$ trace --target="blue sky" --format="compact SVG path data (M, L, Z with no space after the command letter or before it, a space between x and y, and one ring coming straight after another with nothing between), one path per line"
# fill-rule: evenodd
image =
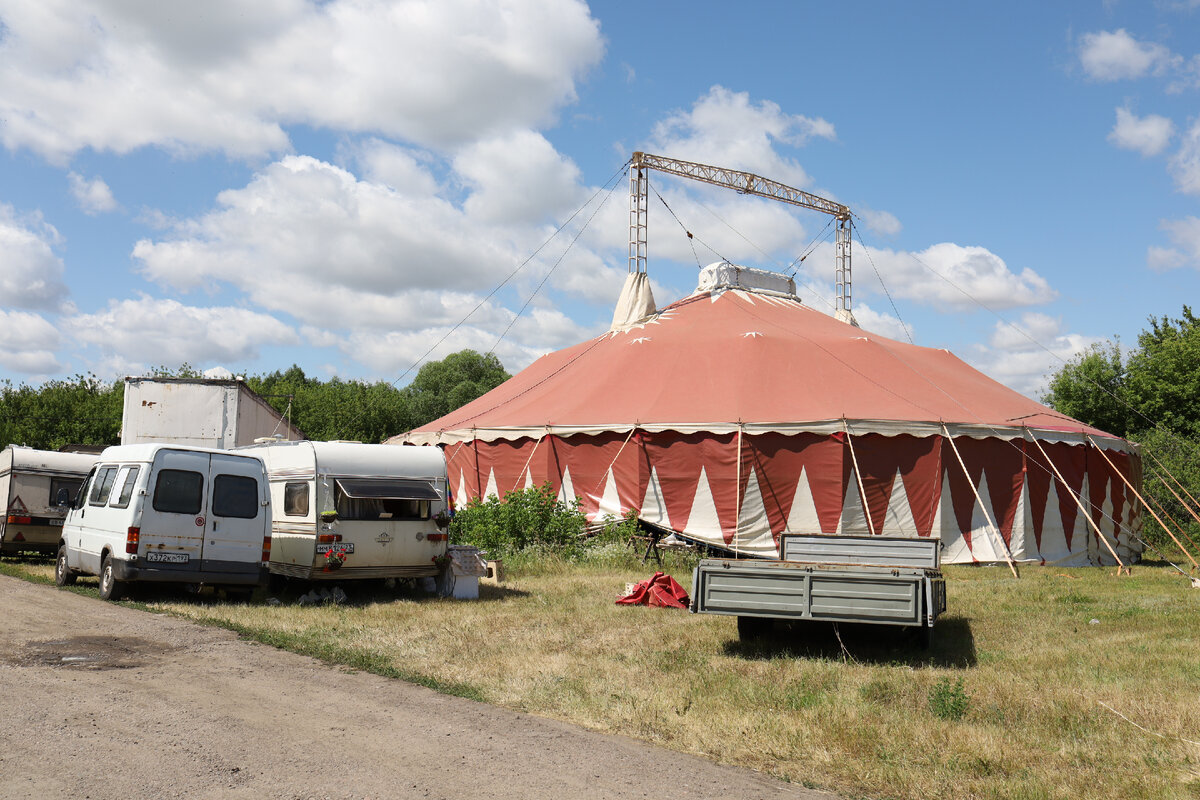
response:
M0 0L0 377L32 383L90 372L107 379L165 364L251 375L298 364L313 376L406 382L420 356L437 358L464 347L495 351L510 370L606 329L626 271L628 188L620 169L634 149L746 170L844 202L857 213L853 308L864 329L946 348L1008 385L1036 397L1047 373L1085 345L1115 336L1132 345L1149 315L1176 315L1200 293L1200 3L746 3L507 2L340 0L170 4L125 0ZM697 239L696 252L655 195L650 201L649 270L660 307L694 289L698 265L721 259L781 270L818 238L798 277L801 299L826 312L833 296L833 256L821 215L653 174L650 183ZM583 211L532 258L553 231L582 206Z

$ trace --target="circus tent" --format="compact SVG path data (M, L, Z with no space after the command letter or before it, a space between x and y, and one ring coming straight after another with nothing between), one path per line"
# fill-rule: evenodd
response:
M750 556L775 557L781 532L864 533L942 538L944 563L998 562L1080 564L1135 560L1139 552L1141 462L1134 445L1053 411L985 376L946 350L914 346L871 333L805 306L777 274L720 264L704 269L697 292L632 325L620 325L596 338L544 356L501 386L450 414L391 441L444 447L457 502L550 482L564 499L577 497L590 520L635 511L643 522L694 540Z

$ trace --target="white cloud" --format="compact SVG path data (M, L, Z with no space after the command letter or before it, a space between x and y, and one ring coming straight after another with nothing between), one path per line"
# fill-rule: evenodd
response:
M1200 269L1200 218L1189 216L1182 219L1160 221L1160 228L1166 232L1174 248L1165 248L1154 246L1148 248L1147 265L1158 272L1185 266Z
M98 177L88 180L76 172L69 172L68 178L72 195L81 209L89 215L112 211L118 207L110 188L105 181Z
M142 296L137 299L111 300L105 310L96 313L75 315L62 320L64 331L80 344L95 346L113 365L120 361L127 373L136 363L173 367L186 362L193 364L216 361L238 362L256 358L263 346L296 344L299 338L293 329L269 315L234 307L191 307L172 300L163 300Z
M216 366L211 368L207 369L202 372L203 377L216 380L228 380L234 378L234 373L222 366Z
M62 366L52 352L61 345L62 336L51 323L39 315L23 311L0 311L0 365L8 369L30 375L51 375L61 371Z
M1173 122L1168 118L1153 114L1139 118L1126 107L1118 107L1116 111L1116 123L1107 140L1118 147L1139 152L1144 156L1153 156L1162 152L1167 146L1175 131Z
M300 124L400 138L433 147L449 147L506 130L551 122L557 109L575 99L575 81L600 61L604 47L597 22L581 0L512 0L503 5L475 0L276 0L248 4L234 0L184 4L131 3L120 0L12 0L0 14L5 36L0 41L0 139L10 148L27 147L60 164L84 147L121 153L152 144L176 151L218 150L234 156L256 156L289 148L285 125Z
M559 153L541 134L528 130L519 130L500 137L479 141L464 148L453 159L454 169L473 190L464 203L464 211L469 215L487 223L541 223L551 213L561 213L563 218L585 200L580 171L572 161Z
M824 119L784 113L778 104L766 100L754 104L747 92L734 92L721 86L713 86L707 94L698 99L689 111L676 112L655 126L647 148L653 152L682 159L752 172L800 188L806 187L811 181L806 171L796 162L779 154L777 145L802 146L813 138L836 139L835 127Z
M1079 57L1085 73L1093 79L1101 81L1112 81L1142 77L1148 74L1160 74L1169 67L1178 64L1180 58L1172 54L1169 48L1158 43L1139 41L1122 28L1112 32L1103 31L1081 35L1079 42Z
M852 312L860 327L864 330L879 334L895 340L907 343L912 332L911 327L906 331L904 323L897 317L881 312L876 311L863 302L853 306Z
M855 213L862 218L869 230L880 235L891 236L898 234L902 229L902 225L896 216L886 211L877 211L867 207L858 206Z
M1049 376L1074 355L1102 339L1063 331L1061 320L1037 312L1025 312L1018 323L997 322L986 346L980 345L967 355L967 361L991 377L1032 398L1036 398L1044 391Z
M15 308L49 310L57 308L66 300L68 291L62 280L64 269L61 259L54 253L53 246L59 244L60 236L54 228L43 221L39 214L21 216L10 206L0 203L0 304Z
M973 311L983 305L995 310L1041 304L1056 299L1057 293L1042 276L1027 267L1017 274L997 255L982 247L940 243L916 253L873 248L870 255L876 269L871 270L867 259L856 254L854 260L854 291L856 296L878 291L875 270L879 272L892 296L952 311ZM832 245L825 244L805 262L805 271L816 281L828 281L832 273L834 258Z
M1199 117L1182 137L1182 141L1179 151L1170 159L1169 169L1179 190L1188 194L1200 194L1200 119Z

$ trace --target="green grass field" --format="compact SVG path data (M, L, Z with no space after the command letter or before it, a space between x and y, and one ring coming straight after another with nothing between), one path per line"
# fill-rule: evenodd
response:
M509 580L501 586L483 585L479 601L440 599L377 588L355 592L346 606L233 604L212 595L157 595L136 601L152 610L232 628L248 638L487 702L627 735L855 797L1120 798L1200 797L1200 591L1167 567L1139 564L1131 577L1115 577L1111 569L1025 568L1017 581L1003 568L947 567L949 612L938 621L933 649L924 652L903 631L869 626L793 626L753 646L738 642L734 619L613 604L627 582L647 578L654 569L620 556L583 564L528 559L509 564ZM52 565L3 562L0 572L48 581ZM666 570L690 588L690 565L676 560ZM94 591L94 583L82 579L80 591Z

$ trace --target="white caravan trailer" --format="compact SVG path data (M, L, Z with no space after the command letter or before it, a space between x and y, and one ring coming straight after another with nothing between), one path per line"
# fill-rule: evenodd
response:
M271 573L292 578L319 580L426 577L436 575L447 548L446 518L447 472L441 449L350 442L276 441L236 449L263 458L269 476L274 519L270 568Z
M4 503L0 524L0 554L10 555L25 552L52 554L56 551L64 518L88 472L98 457L93 454L47 451L12 445L0 452L0 502Z
M67 516L59 543L55 575L58 585L72 584L79 573L100 576L100 597L117 600L129 582L152 582L218 586L245 594L266 582L271 538L270 503L264 466L258 458L217 449L148 444L111 446L101 454Z

